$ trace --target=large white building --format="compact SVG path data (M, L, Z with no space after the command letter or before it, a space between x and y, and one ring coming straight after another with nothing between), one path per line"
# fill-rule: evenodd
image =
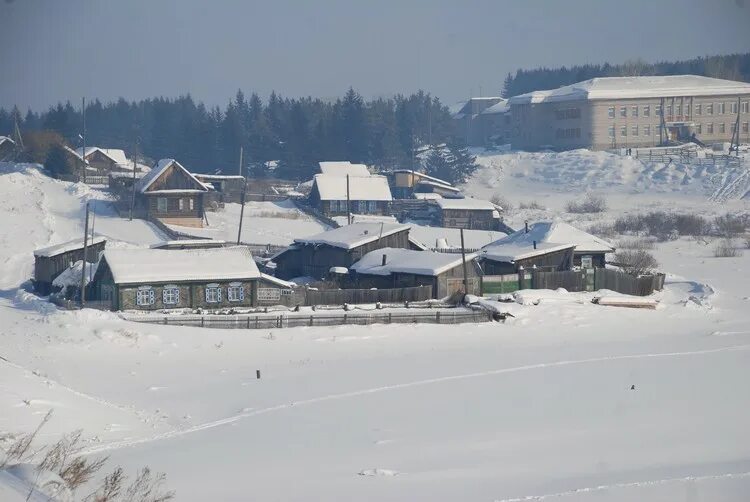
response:
M705 143L730 142L739 118L739 142L750 142L750 84L746 83L692 75L670 76L605 77L592 79L551 90L536 91L512 97L508 101L510 109L510 136L514 148L533 149L548 147L559 149L588 148L597 149L654 146L673 141L689 141L693 137Z

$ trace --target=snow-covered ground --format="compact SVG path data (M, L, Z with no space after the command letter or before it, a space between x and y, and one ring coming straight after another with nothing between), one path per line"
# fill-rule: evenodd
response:
M750 294L746 285L750 270L750 250L736 258L713 258L713 242L684 238L657 245L654 253L669 277L656 311L599 306L590 303L591 294L538 291L523 292L518 303L501 304L515 316L504 324L355 326L258 331L202 329L129 323L101 311L60 311L18 287L31 274L32 248L74 237L81 231L82 201L96 191L50 180L31 169L0 174L1 197L0 306L0 432L31 431L50 408L56 410L41 439L53 443L61 433L81 428L87 438L87 453L106 456L130 472L143 465L165 472L178 500L453 500L518 501L745 500L750 490L750 442L746 441L750 404L743 384L750 376ZM506 176L517 168L509 167L489 187L485 169L466 185L476 195L501 193L514 202L537 199L547 210L515 210L512 219L551 217L584 188ZM747 203L712 204L700 193L630 191L630 184L598 189L610 200L610 211L599 216L562 215L584 226L614 218L621 210L692 208L704 214L719 214ZM97 214L97 227L126 244L146 244L159 238L150 226ZM278 218L280 233L291 219Z

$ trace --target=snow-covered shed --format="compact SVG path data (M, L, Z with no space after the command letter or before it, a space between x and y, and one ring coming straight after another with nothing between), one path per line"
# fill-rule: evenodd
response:
M604 253L606 243L599 239L562 222L539 222L511 234L482 248L478 255L485 274L492 275L518 272L519 268L530 269L535 267L540 270L549 271L570 270L574 263L574 251L578 242L585 248L588 255L597 249Z
M239 246L205 249L172 250L158 249L115 249L105 251L95 275L92 286L93 299L110 302L114 310L138 309L145 310L185 308L216 309L262 305L271 300L281 303L282 296L292 296L291 285L260 273L248 248ZM270 293L269 289L279 290Z
M35 262L33 283L36 291L42 295L50 294L53 281L73 264L83 259L84 238L80 237L72 240L38 249L34 251ZM95 236L89 238L87 242L86 259L87 263L96 263L101 252L105 250L106 240L103 236Z
M313 180L313 185L309 197L309 203L328 216L344 215L348 213L351 208L351 213L368 214L387 214L389 205L392 197L387 177L376 175L361 176L325 174L316 174ZM352 204L350 209L347 205L348 200Z
M438 213L437 222L439 226L451 228L459 228L481 230L497 230L500 219L500 212L502 208L488 201L479 199L469 198L441 198L431 201L437 209Z
M382 248L368 253L349 268L354 274L354 280L358 288L399 288L419 286L431 286L433 298L443 298L463 289L463 258L461 253L424 251L396 248ZM469 294L479 294L481 287L480 270L475 260L477 254L467 254L466 259L466 268Z
M163 222L169 224L196 227L202 227L204 215L204 195L208 192L208 188L178 162L173 159L161 159L154 168L139 180L136 185L138 209L148 218L157 218Z
M332 267L349 267L370 251L386 247L397 248L417 248L409 239L409 225L393 223L353 223L353 224L326 231L309 237L296 239L292 245L270 259L276 264L276 275L284 279L305 276L320 278L325 277Z

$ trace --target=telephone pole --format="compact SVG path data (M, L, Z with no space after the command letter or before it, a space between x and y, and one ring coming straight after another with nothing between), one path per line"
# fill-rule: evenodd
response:
M136 172L137 166L138 144L138 139L136 138L134 146L133 172L132 185L131 203L130 205L129 220L132 221L133 217L135 200L136 186Z
M350 194L350 177L347 173L346 178L346 189L347 211L347 217L348 225L351 225L352 221L351 207Z
M464 242L464 229L461 227L460 232L461 249L462 259L463 279L464 295L468 294L468 282L466 262L466 258Z
M241 236L244 214L245 201L246 197L247 182L247 178L244 178L243 190L241 200L241 210L238 229L237 245L241 245ZM240 149L240 161L239 165L240 173L242 173L243 155L243 146Z
M86 183L87 170L85 157L86 155L86 130L85 111L86 113L85 106L85 97L82 97L82 113L83 125L82 130L82 149L83 171L83 182Z
M88 242L89 211L89 203L87 200L85 207L85 225L84 232L82 268L81 278L80 285L80 308L84 308L85 303L86 273L87 254Z

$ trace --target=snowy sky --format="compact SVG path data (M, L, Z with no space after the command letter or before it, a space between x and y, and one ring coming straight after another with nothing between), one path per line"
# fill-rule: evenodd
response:
M174 96L187 92L211 105L224 105L238 88L266 96L274 89L287 96L311 95L327 98L341 95L351 85L367 98L424 88L450 104L472 95L498 94L505 74L520 67L551 66L641 58L650 61L750 51L750 0L645 0L505 1L381 0L368 2L347 0L292 1L190 0L141 0L115 1L75 0L2 0L0 4L0 106L41 109L62 99L80 103L80 96L135 99L157 95Z

